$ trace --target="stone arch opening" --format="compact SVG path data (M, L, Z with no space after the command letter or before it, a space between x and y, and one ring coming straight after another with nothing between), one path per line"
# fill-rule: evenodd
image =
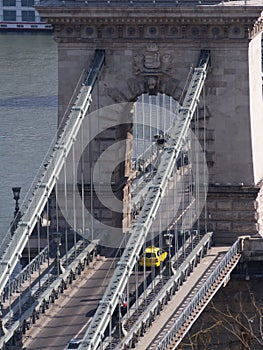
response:
M178 113L179 107L180 106L179 102L172 97L162 93L158 93L155 95L151 95L148 93L144 93L139 96L134 104L133 122L132 131L133 136L132 159L136 159L154 143L158 143L161 144L163 138L169 131Z
M147 94L142 94L134 105L135 105L133 124L132 170L136 174L131 177L132 199L138 196L136 190L138 182L147 184L155 175L159 170L159 162L166 147L169 147L172 133L172 126L176 125L176 121L179 114L180 103L167 95L160 93L154 96ZM185 143L176 162L169 184L169 196L173 196L173 202L169 203L169 208L173 213L169 213L167 209L166 197L161 211L162 225L165 220L166 227L158 233L162 235L171 230L182 230L189 229L190 226L200 230L204 228L205 213L200 219L198 214L197 216L185 219L178 211L177 203L181 203L186 206L194 200L198 209L203 198L205 198L207 178L207 165L205 157L205 137L201 143L199 139L200 133L199 129L201 117L197 113L193 121L193 125L185 139ZM141 198L136 198L136 201L132 200L132 220L138 217L143 201L143 193ZM186 188L181 191L181 185L180 181L185 175L187 171L187 175L184 181ZM157 235L156 223L155 221L151 232L153 236ZM203 121L202 128L207 127ZM148 120L148 115L152 115ZM207 133L203 133L203 138Z

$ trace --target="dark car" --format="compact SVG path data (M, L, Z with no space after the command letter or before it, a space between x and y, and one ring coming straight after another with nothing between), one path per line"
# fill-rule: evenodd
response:
M74 349L78 349L82 341L82 339L81 339L74 338L70 340L67 345L65 349L66 350Z

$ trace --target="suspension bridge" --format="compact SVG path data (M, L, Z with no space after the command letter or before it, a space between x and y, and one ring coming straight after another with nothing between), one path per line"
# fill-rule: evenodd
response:
M169 73L169 55L164 55L160 58L157 45L150 44L144 57L144 67L140 65L140 57L135 57L136 74L141 74L147 82L147 90L142 93L139 101L123 102L96 109L97 94L108 57L105 49L95 47L91 62L80 76L69 106L59 124L57 134L12 226L0 246L0 263L1 327L0 349L22 349L25 343L27 349L36 349L42 336L45 340L50 337L48 327L31 341L25 339L36 323L67 294L77 313L58 316L65 320L65 332L71 328L83 339L78 349L175 349L180 343L217 291L229 281L230 275L240 260L248 236L237 235L233 243L213 246L213 232L208 227L208 210L206 204L208 185L207 153L206 114L206 98L205 83L213 64L210 49L199 49L197 61L192 63L179 99L155 92L161 70ZM69 340L62 331L44 348L63 348ZM161 255L155 255L147 268L145 250L153 246L166 254L162 261ZM84 276L78 289L78 298L69 292L78 280L79 276ZM107 94L122 99L122 94L112 88ZM74 304L74 297L85 301L85 312L79 303ZM82 288L86 291L95 288L88 298L81 294ZM130 83L129 88L139 96L140 92L137 87ZM169 90L177 94L178 90L174 86ZM74 325L70 324L72 317L75 321Z
M29 324L33 324L39 316L73 280L76 274L93 260L100 241L83 237L76 239L70 249L66 248L65 254L61 259L59 254L50 259L50 244L41 251L39 242L39 252L15 278L12 273L22 257L24 249L28 246L28 256L30 256L30 238L37 226L37 239L43 239L43 234L39 229L44 216L48 217L51 211L49 207L50 199L62 170L66 159L74 144L89 106L94 85L105 58L103 49L95 52L93 64L81 88L60 136L53 147L50 156L46 161L44 172L34 188L32 195L21 209L25 211L8 243L2 242L1 279L1 288L2 302L7 308L3 310L1 348L8 348L10 340L14 341L14 335L25 332ZM181 171L181 178L186 177L189 185L189 170L183 174L182 169L191 167L190 161L178 167L178 162L186 142L190 124L197 106L209 66L209 51L202 51L197 64L193 71L184 100L176 118L167 130L165 143L160 151L150 153L150 161L148 148L140 156L140 162L154 164L156 169L151 171L151 179L141 180L141 187L134 198L133 206L137 208L137 216L127 242L109 284L85 335L81 348L86 349L94 349L116 340L109 331L109 337L105 336L107 329L114 328L112 324L113 314L120 303L121 296L125 294L129 296L129 280L138 266L139 257L147 241L156 242L155 230L151 231L155 217L158 217L158 211L165 202L166 193L171 191L171 179L175 178L173 187L179 182L177 173ZM190 201L185 198L179 210L171 209L165 221L170 224L166 232L173 232L170 238L177 247L169 259L169 266L163 269L171 271L167 275L154 277L150 285L145 285L142 294L137 296L132 308L144 307L143 321L137 319L131 328L130 318L135 311L131 308L126 314L128 334L126 342L122 336L118 338L128 348L135 340L140 329L149 323L154 314L158 314L168 296L172 296L211 246L212 234L194 231L194 235L188 226L189 235L183 239L182 246L178 245L179 228L182 228L182 220L191 210L196 215L198 196L191 193ZM192 300L183 314L172 326L169 332L171 339L181 339L194 321L193 313L201 300L204 307L216 291L215 285L220 285L235 266L240 255L241 242L237 241L219 264L217 269L205 283L196 300ZM31 281L23 300L13 297L37 271L38 282ZM155 290L155 297L145 309L143 294L153 294ZM168 341L166 336L158 346L161 350ZM180 195L175 196L174 201L181 201ZM146 195L139 193L147 186ZM159 243L163 232L156 236ZM158 293L160 281L163 287ZM135 202L139 196L140 206ZM27 302L30 307L23 308ZM176 218L172 216L178 211ZM138 295L138 285L135 289ZM46 226L47 232L51 228ZM159 157L159 162L154 161ZM159 215L159 221L163 219Z

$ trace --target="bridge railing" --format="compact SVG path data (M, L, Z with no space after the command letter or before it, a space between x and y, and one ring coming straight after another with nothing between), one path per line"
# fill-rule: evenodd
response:
M8 298L14 293L20 289L24 282L28 280L33 273L39 270L40 266L48 259L48 247L45 247L37 256L33 258L27 266L12 279L11 280L4 289L2 298L2 302L4 302Z
M31 301L30 305L26 305L25 309L21 314L19 311L19 305L15 303L15 307L10 310L9 313L3 317L1 327L5 334L0 337L0 349L5 350L8 343L17 331L23 333L33 325L36 321L49 307L68 286L76 277L76 275L80 275L84 268L90 264L97 254L98 241L94 240L78 255L77 259L75 259L66 267L64 272L58 276L54 276L54 278L49 280L47 275L44 275L41 281L41 286L37 283L34 288L30 289L20 301L20 305L23 305L28 302L28 297ZM74 254L73 250L71 254Z
M224 281L237 264L238 260L236 258L235 264L231 265L231 267L229 270L229 266L236 256L241 253L241 243L243 238L239 238L232 246L226 254L222 260L217 266L210 276L199 290L195 295L190 303L186 306L181 314L176 320L174 324L164 337L159 343L156 347L156 350L165 350L168 346L171 341L179 332L182 328L186 321L191 317L202 301L206 299L208 294L215 286L220 276L224 277L221 282L214 291L214 295L215 293L224 282ZM212 295L207 301L207 304L211 299Z

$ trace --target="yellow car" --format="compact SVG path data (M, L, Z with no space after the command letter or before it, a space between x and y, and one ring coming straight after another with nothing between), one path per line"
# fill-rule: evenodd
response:
M141 255L139 261L139 266L144 267L142 266L151 267L158 267L160 266L162 262L164 262L168 255L168 253L164 250L158 247L152 246L150 246L146 248L144 254Z

